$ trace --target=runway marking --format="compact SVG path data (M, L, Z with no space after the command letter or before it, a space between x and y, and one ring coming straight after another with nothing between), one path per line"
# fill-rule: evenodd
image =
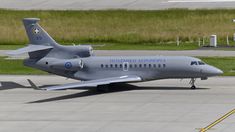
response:
M231 110L231 111L224 115L220 118L215 121L209 125L205 127L200 129L200 132L205 132L209 130L210 129L224 120L230 116L235 113L235 109Z
M235 0L170 0L166 2L171 3L204 3L217 2L235 2Z

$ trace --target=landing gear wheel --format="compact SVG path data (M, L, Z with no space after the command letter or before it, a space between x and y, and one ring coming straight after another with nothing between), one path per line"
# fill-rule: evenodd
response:
M191 89L194 89L192 90L196 89L196 87L194 84L192 87L191 85Z
M191 89L194 89L192 90L196 89L195 83L196 79L195 78L191 78L191 80L189 84L191 85Z
M109 85L101 85L97 86L96 90L99 92L109 92Z

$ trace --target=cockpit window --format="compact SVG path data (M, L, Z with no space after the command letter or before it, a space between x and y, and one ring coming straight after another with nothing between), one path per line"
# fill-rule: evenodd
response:
M191 65L198 65L197 61L193 61L192 60Z
M198 61L198 64L201 65L205 65L205 63L201 61Z

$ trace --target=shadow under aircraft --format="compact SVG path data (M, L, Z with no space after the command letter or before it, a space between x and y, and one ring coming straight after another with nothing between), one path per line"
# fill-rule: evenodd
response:
M6 90L18 88L30 88L31 90L31 87L28 87L15 82L10 81L6 81L4 82L0 82L0 90Z
M0 91L3 90L7 90L19 88L32 89L32 85L30 86L25 86L21 84L11 81L1 81L0 84ZM55 85L44 85L39 88L41 88L53 86ZM29 79L28 80L29 82Z
M109 91L104 92L102 89L102 91L98 91L96 88L91 88L86 91L81 92L73 94L66 95L55 97L44 99L28 102L28 104L35 103L41 103L57 101L71 99L85 97L99 95L104 94L117 92L121 92L135 90L191 90L186 87L160 87L162 86L154 87L141 87L129 84L114 84L109 87ZM197 90L206 90L210 88L208 88L197 88Z

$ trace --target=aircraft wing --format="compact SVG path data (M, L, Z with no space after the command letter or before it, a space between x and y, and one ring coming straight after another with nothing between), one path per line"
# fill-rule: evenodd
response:
M30 44L26 47L22 48L6 53L10 55L15 55L27 53L41 50L51 49L54 47L50 46L38 45L34 45Z
M56 90L73 89L84 87L95 87L99 85L103 85L115 83L121 83L132 82L141 81L142 79L140 77L132 75L128 76L124 76L108 78L94 80L88 81L82 81L77 83L73 83L61 85L48 87L47 88L43 88L43 90L49 90L47 91Z

